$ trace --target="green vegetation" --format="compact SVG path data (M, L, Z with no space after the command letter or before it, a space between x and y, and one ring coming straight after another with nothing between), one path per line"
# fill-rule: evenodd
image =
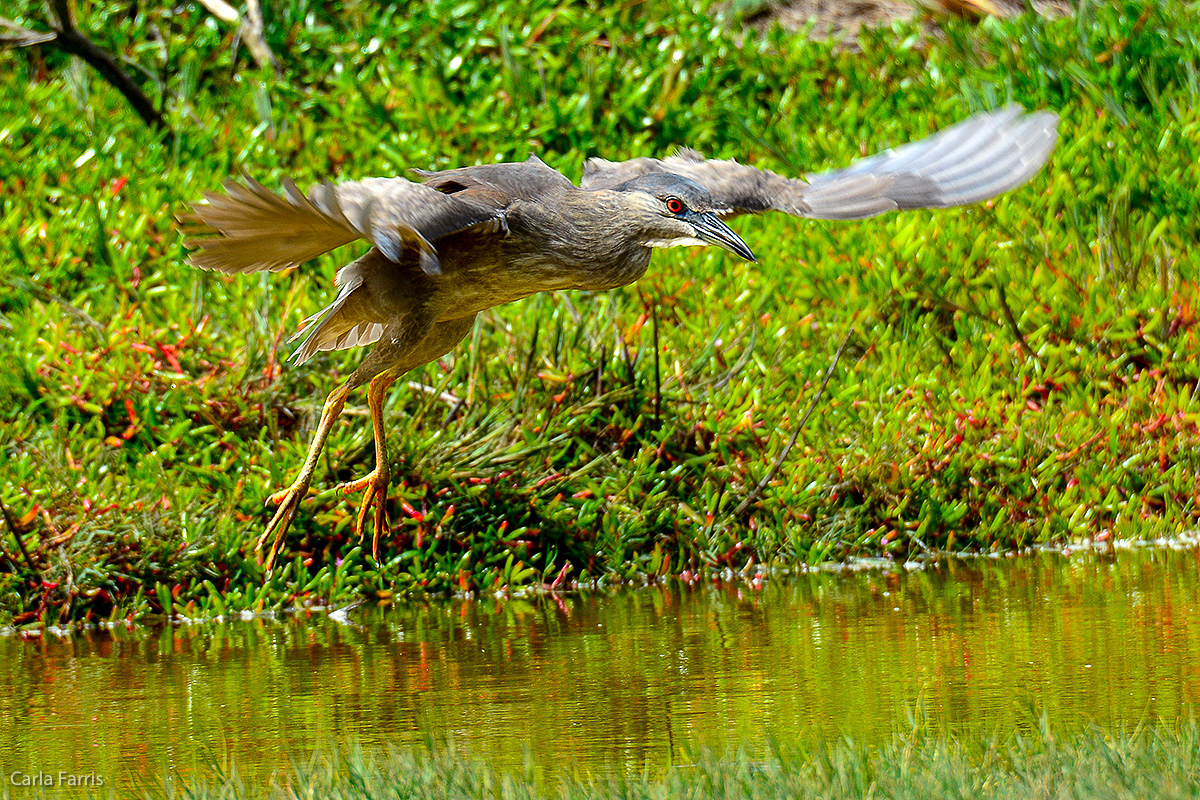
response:
M781 32L743 34L680 3L433 2L396 8L328 6L295 0L272 7L264 35L283 65L282 77L252 67L227 30L197 5L94 3L80 8L79 26L126 63L177 133L168 146L90 71L51 50L0 54L0 416L0 496L9 517L0 544L0 620L30 626L171 614L201 616L420 591L494 590L568 579L607 580L753 566L790 567L849 556L1019 547L1077 539L1169 535L1195 526L1200 492L1200 376L1193 244L1200 229L1200 7L1193 2L1084 3L1075 19L950 24L937 42L910 28L866 34L858 55ZM734 222L762 262L748 265L711 251L661 253L640 283L604 295L543 295L484 315L465 347L408 377L428 387L395 390L388 413L396 475L382 565L363 553L352 533L355 507L336 487L371 468L370 425L362 415L343 417L290 535L284 565L265 581L251 547L271 514L263 503L299 466L323 397L357 362L357 354L325 355L299 369L287 369L288 335L327 298L339 255L288 273L226 279L187 268L174 215L240 169L270 185L285 175L305 183L525 157L532 152L576 177L586 156L664 155L680 144L791 174L835 166L1009 100L1060 112L1061 145L1045 171L1028 186L987 206L834 225L770 217ZM847 333L849 344L799 441L756 502L737 509L775 462ZM20 0L5 13L37 29L42 4Z
M501 774L448 748L417 754L400 750L374 759L356 750L341 754L318 755L283 772L272 788L247 789L234 769L214 765L211 781L199 781L177 791L147 790L147 797L232 798L254 797L389 798L562 798L568 800L706 798L823 798L975 798L982 800L1043 798L1047 800L1195 798L1200 790L1200 732L1193 724L1115 737L1098 731L1061 741L1044 728L1031 735L967 745L952 737L904 734L875 749L844 740L806 752L778 746L763 759L741 752L725 755L702 754L695 763L676 766L664 777L632 776L613 779L559 781L551 791L532 769L520 778Z

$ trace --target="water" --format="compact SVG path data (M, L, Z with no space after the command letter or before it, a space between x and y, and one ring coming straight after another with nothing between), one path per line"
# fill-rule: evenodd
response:
M764 748L769 739L812 742L848 734L860 742L887 739L917 710L933 729L970 737L1032 729L1043 713L1060 733L1096 724L1115 729L1188 717L1200 698L1200 553L1157 550L1108 556L1044 554L1011 560L955 560L917 572L898 570L808 575L762 584L683 585L522 601L419 603L350 612L350 625L316 613L287 618L94 633L70 639L0 639L0 772L96 774L118 789L169 775L203 775L205 761L232 762L255 784L307 752L352 740L366 747L424 744L430 734L448 737L497 767L521 770L527 757L541 776L643 772L687 761L699 746Z

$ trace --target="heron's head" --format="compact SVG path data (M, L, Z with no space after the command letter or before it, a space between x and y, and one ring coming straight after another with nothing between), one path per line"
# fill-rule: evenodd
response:
M616 191L637 193L636 207L643 244L650 247L667 247L689 245L717 245L750 261L757 260L745 243L717 216L708 190L692 180L671 173L656 172L640 176L616 187Z

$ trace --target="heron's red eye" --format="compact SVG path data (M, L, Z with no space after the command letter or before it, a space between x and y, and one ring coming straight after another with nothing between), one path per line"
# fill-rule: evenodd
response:
M673 197L666 199L666 205L669 212L673 214L680 214L685 210L685 206L680 199Z

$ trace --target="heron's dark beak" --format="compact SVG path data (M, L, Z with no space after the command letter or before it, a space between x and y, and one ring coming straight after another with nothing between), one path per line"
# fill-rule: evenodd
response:
M757 261L753 253L738 235L732 231L714 212L693 212L687 215L686 219L694 228L698 239L723 248L751 262Z

